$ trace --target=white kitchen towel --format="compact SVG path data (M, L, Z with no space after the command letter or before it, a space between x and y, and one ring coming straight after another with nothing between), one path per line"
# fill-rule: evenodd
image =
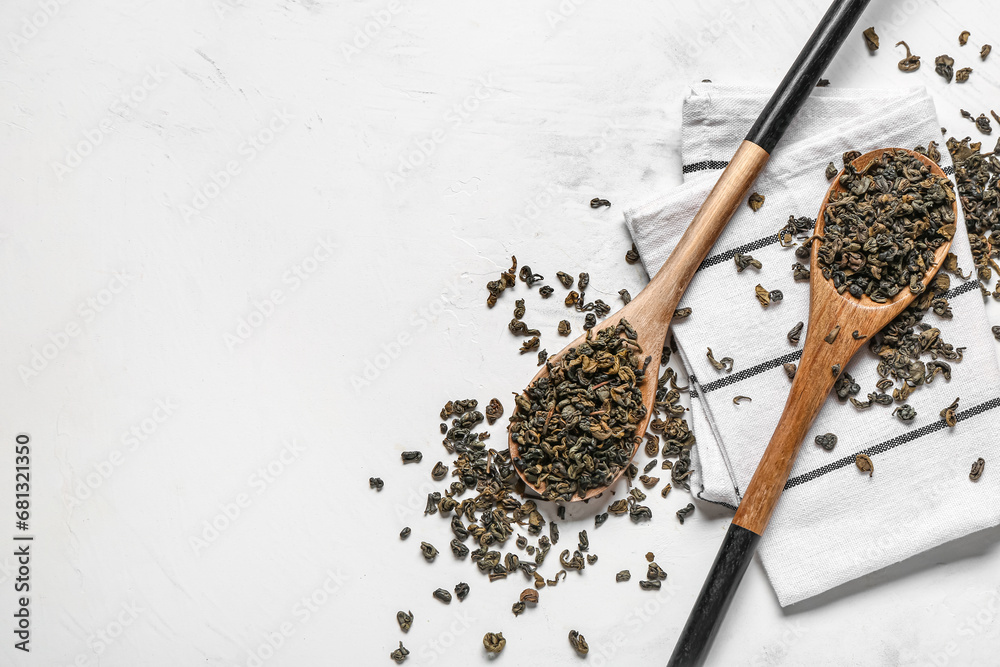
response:
M892 415L893 407L875 405L863 411L831 394L802 446L782 498L757 550L781 605L792 604L956 538L1000 523L1000 460L996 456L995 421L1000 415L1000 375L978 282L952 277L949 299L955 316L949 320L928 312L922 321L940 329L944 341L964 349L962 361L952 360L952 380L940 376L915 391L907 402L918 411L915 420L906 423ZM782 364L797 361L802 348L789 342L785 334L799 321L808 322L808 282L793 281L794 249L780 246L777 233L791 215L815 217L830 183L823 173L831 160L839 169L844 151L944 144L932 101L923 89L886 91L817 89L791 124L753 188L767 199L757 213L742 204L692 281L680 305L694 311L672 325L679 353L691 381L692 425L696 438L692 492L700 499L735 507L753 474L782 411L790 385ZM649 275L660 269L770 94L764 90L698 85L685 100L682 133L683 184L655 201L630 209L624 217ZM860 400L875 389L877 359L865 345L845 370L861 385ZM962 218L952 246L964 273L974 266ZM784 299L763 309L755 297L755 285L783 291ZM938 413L960 396L958 426L948 429ZM751 253L764 267L736 272L733 253ZM706 358L710 346L716 358L733 357L733 372L716 371ZM874 464L873 477L854 467L856 453L869 453ZM814 436L829 432L838 435L836 447L830 452L814 444ZM978 483L969 479L970 466L981 456L988 464ZM941 165L950 176L955 170L943 145ZM736 395L750 396L752 402L732 403Z

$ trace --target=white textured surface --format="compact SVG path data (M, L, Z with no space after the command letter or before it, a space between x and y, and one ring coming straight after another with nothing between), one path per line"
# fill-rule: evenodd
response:
M638 292L646 277L621 261L628 244L620 207L677 183L680 99L688 82L699 80L776 85L827 2L513 2L478 6L457 2L52 3L17 0L0 7L4 219L0 224L0 321L4 321L2 465L9 472L14 434L27 431L33 438L32 654L12 650L13 556L0 556L0 607L6 620L0 663L18 665L252 665L251 650L267 665L385 664L400 635L394 616L400 607L415 611L408 665L484 663L481 636L501 630L509 642L502 663L574 663L564 635L573 626L589 637L592 664L663 664L729 521L706 508L681 527L671 514L688 501L676 490L665 502L653 496L654 520L644 527L613 519L595 532L591 506L574 510L601 561L543 596L543 604L516 619L508 612L522 582L492 583L446 552L429 566L416 553L421 538L445 547L448 523L420 515L440 448L435 415L446 398L508 396L535 370L533 357L519 357L505 328L512 299L487 312L483 286L514 254L550 279L556 270L592 273L591 296L611 301L622 286ZM751 567L713 650L710 665L992 665L1000 632L999 530L950 544L782 612L756 563ZM981 64L976 53L1000 17L992 2L874 2L856 30L875 24L884 45L874 58L852 36L826 75L836 86L928 85L945 126L959 137L976 132L956 110L985 111L997 101L999 54ZM612 580L617 569L641 571L651 535L675 535L675 548L656 556L670 577L659 596ZM945 51L976 70L968 84L945 84L933 74L933 57ZM528 298L549 349L562 307ZM464 580L473 586L468 600L444 608L429 592ZM925 58L921 71L907 76L895 70L899 38ZM434 151L391 189L385 177L422 146ZM375 15L387 22L356 52L344 51ZM227 511L236 518L205 546L191 543ZM0 478L0 500L11 526L13 487L10 473ZM423 449L423 465L401 467L399 450ZM36 375L21 379L36 353L49 355ZM593 195L612 200L612 211L588 209ZM367 489L370 474L387 482L381 495ZM397 540L403 524L415 530L408 543ZM969 46L956 45L963 28L973 31ZM261 648L282 634L279 649ZM579 528L563 525L564 542Z

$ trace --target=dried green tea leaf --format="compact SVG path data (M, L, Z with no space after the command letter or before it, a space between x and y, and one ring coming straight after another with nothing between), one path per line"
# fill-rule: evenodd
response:
M412 625L413 618L412 611L407 612L399 611L396 616L398 624L403 632L408 632Z
M754 191L749 197L748 202L748 206L755 212L759 210L763 206L765 199L765 197Z
M917 413L909 404L904 404L896 408L892 412L893 416L897 416L901 420L907 422L912 421L915 417Z
M945 422L947 426L952 428L956 426L957 422L956 413L959 403L960 398L956 398L954 402L940 412L940 416Z
M588 655L589 647L583 635L575 630L571 630L569 633L569 641L574 650L580 655L583 656Z
M840 325L836 325L824 339L825 342L829 344L833 344L838 336L841 328Z
M991 45L985 43L981 49L980 56L982 60L985 60L990 53L992 49Z
M980 478L984 470L985 462L983 458L979 458L973 463L969 477L973 481L978 481Z
M970 31L965 30L960 33L958 40L960 46L964 46L967 44L969 36L971 35Z
M761 306L765 308L769 305L771 300L769 291L764 288L759 284L755 288L756 299L760 302Z
M874 468L873 463L867 455L863 454L857 454L855 460L856 467L863 472L869 472L869 476L872 477Z
M804 322L801 321L794 325L787 335L787 339L794 345L797 345L799 343L802 330L804 326Z
M790 380L794 379L797 369L796 364L791 362L783 364L783 368L787 376Z
M627 252L625 256L626 262L630 264L634 264L638 262L640 258L638 251L634 243L633 243L631 249Z
M404 647L402 642L400 640L399 644L399 648L395 650L390 653L390 658L398 664L400 664L406 660L409 653L409 651Z
M691 503L676 512L676 516L677 516L681 524L683 524L685 519L695 510L695 506Z
M378 492L380 492L384 486L384 481L380 478L374 477L370 477L369 482L370 488L374 489Z
M865 43L870 52L876 51L879 47L879 39L873 27L868 27L863 33Z
M966 67L960 69L955 72L955 81L958 83L962 83L967 82L974 69L970 67Z
M827 451L832 451L837 443L837 436L833 432L815 436L815 443Z
M629 581L631 576L630 571L628 569L619 571L616 575L616 582L620 583Z
M831 180L836 176L839 171L831 160L827 166L825 171L825 175L827 180Z
M935 58L935 72L950 83L953 76L953 71L954 59L947 55L942 55Z
M899 61L897 68L904 72L913 72L920 68L920 56L911 54L910 49L905 41L901 41L896 44L896 46L903 45L906 49L906 57Z
M488 653L498 654L503 650L506 644L506 641L501 633L493 633L489 632L484 635L483 641L484 647Z
M717 370L723 370L727 373L731 372L733 368L734 360L728 356L720 360L716 360L713 355L711 348L707 348L707 357L711 365Z

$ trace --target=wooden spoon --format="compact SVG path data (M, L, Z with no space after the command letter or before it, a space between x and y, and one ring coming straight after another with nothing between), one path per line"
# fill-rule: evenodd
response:
M615 328L621 319L627 320L635 329L643 355L651 358L641 388L646 415L638 425L632 457L638 449L647 425L652 415L663 343L677 304L691 279L769 157L768 153L750 141L744 141L680 240L669 259L643 290L628 304L594 328L593 335L605 328ZM601 494L625 472L622 467L608 486L591 489L583 495L575 495L572 500L586 500ZM565 353L587 340L585 334L576 338L566 348L548 358L554 365ZM527 486L540 495L545 491L544 486L536 486L528 481L519 467L514 467ZM519 457L518 445L509 436L509 448L512 459ZM544 366L533 379L532 383L549 373Z
M674 312L680 299L699 266L713 246L736 209L740 206L790 122L816 85L820 77L870 0L834 0L730 161L666 262L643 290L621 310L607 318L594 332L617 325L621 318L628 320L638 334L638 341L645 355L650 355L649 370L641 386L646 416L638 426L632 457L636 453L653 410L662 346ZM571 500L586 500L602 493L625 471L623 467L608 485L574 496ZM586 336L580 336L561 351L549 357L555 363L564 354L584 341ZM545 489L528 481L518 465L515 469L528 487L541 496ZM512 459L519 459L518 445L509 436L509 448ZM533 382L548 373L544 367L535 377Z
M836 365L843 369L860 347L910 305L917 297L907 288L885 303L877 303L865 296L857 299L847 294L838 294L831 281L824 278L817 259L821 243L814 243L811 251L810 308L808 328L802 356L783 412L753 477L744 494L729 530L692 612L679 638L668 667L700 665L772 514L788 479L800 445L840 374L831 370ZM927 286L945 260L951 245L949 241L936 250L933 264L922 283ZM815 235L823 236L826 202L833 192L842 190L838 175L823 201L816 223ZM851 163L861 170L885 152L900 150L888 148L865 153ZM923 155L906 151L928 166L934 175L945 177L939 166ZM840 330L831 344L825 340L838 325ZM956 201L952 200L952 215L956 215Z

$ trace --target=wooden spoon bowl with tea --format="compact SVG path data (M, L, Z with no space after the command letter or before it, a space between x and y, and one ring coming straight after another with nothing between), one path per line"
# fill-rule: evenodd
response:
M784 410L769 444L745 493L733 522L760 536L765 528L791 471L800 445L841 372L860 347L887 325L919 296L907 287L882 304L862 295L859 299L848 292L839 293L831 280L824 277L819 261L823 241L818 239L811 247L810 312L803 352ZM932 175L945 178L945 174L938 165L925 156L905 149L885 148L869 152L855 159L851 164L860 172L888 151L903 151L928 167ZM926 290L951 249L951 238L935 249L933 265L928 268L921 283ZM841 171L825 196L816 221L815 236L823 237L828 203L832 194L845 191L840 182ZM951 195L951 221L957 220L957 200Z
M833 235L823 238L828 210L831 195L845 193L840 173L827 193L817 217L815 233L819 238L811 247L810 310L808 329L802 356L783 411L765 451L749 484L668 663L669 667L688 667L701 664L781 496L802 442L844 367L863 344L888 324L917 298L920 288L916 281L883 302L837 290L832 279L823 275L820 254L827 243L834 247L838 240ZM934 250L933 264L927 268L921 283L925 291L949 253L957 212L956 200L950 187L942 185L942 203L947 204L940 216L943 223L936 234L945 241ZM925 229L929 217L912 206L910 210L895 208L894 212L913 213L904 217L908 231ZM855 169L866 174L872 163L888 151L901 151L888 147L862 155L850 163ZM942 170L928 158L910 151L902 151L928 167L930 175L945 178ZM869 239L878 230L866 219ZM845 257L849 267L857 265L857 257ZM900 207L915 201L904 194ZM933 186L926 176L917 186ZM870 473L872 461L860 459ZM905 181L914 173L904 170L902 175ZM895 199L891 198L878 203L895 204Z

